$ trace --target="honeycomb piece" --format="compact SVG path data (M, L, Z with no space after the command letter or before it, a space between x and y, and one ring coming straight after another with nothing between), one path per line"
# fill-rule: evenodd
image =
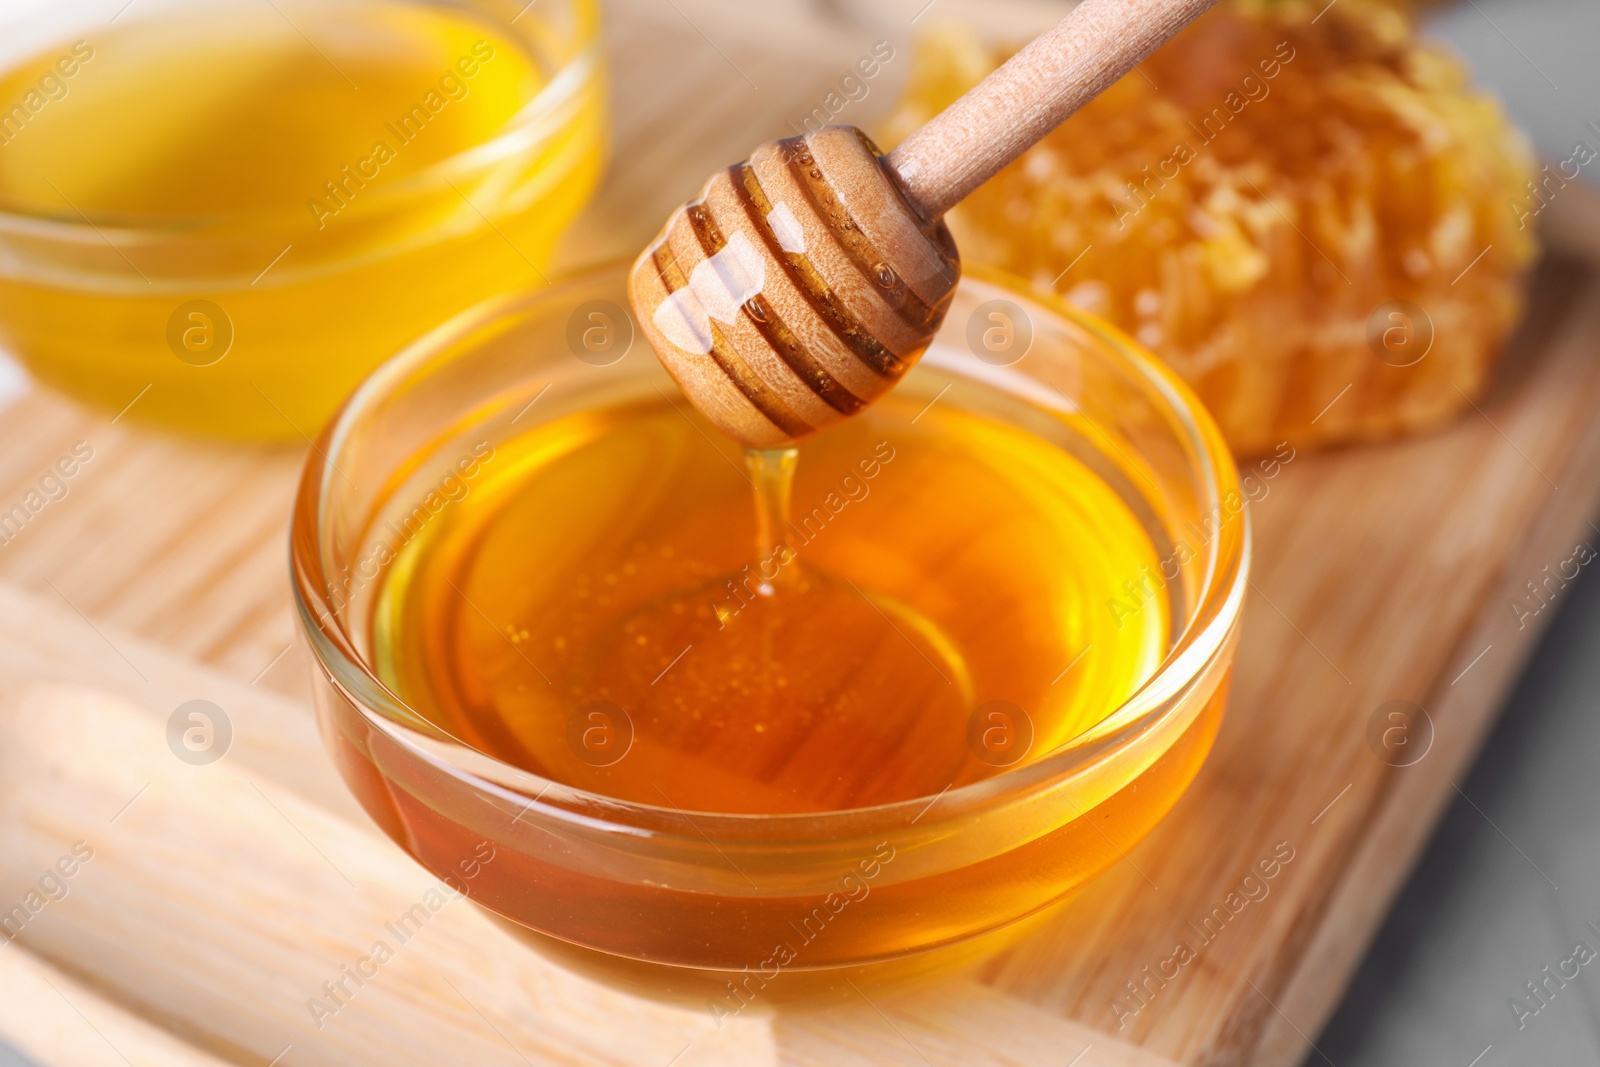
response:
M1528 219L1518 214L1534 172L1531 150L1494 101L1471 90L1461 64L1413 36L1408 14L1380 0L1225 0L960 205L949 217L965 260L999 266L1117 324L1165 360L1198 391L1238 453L1385 436L1439 426L1485 390L1501 342L1522 309L1521 279L1537 250ZM921 41L908 92L882 140L891 144L936 113L1011 54L979 43L971 32L947 27Z

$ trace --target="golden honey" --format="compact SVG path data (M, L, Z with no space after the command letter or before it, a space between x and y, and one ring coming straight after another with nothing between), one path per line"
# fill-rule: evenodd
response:
M600 99L592 59L578 45L594 23L592 3L560 3L567 26L546 23L546 4L505 25L477 13L479 7L380 0L254 4L220 0L149 13L134 6L114 23L42 51L0 74L0 213L0 325L6 342L43 378L116 411L138 398L129 415L228 435L296 439L313 432L341 398L378 360L488 294L539 282L557 234L591 190L601 167Z
M472 886L472 899L562 964L653 995L683 999L717 1017L849 986L943 972L993 953L1084 882L1120 861L1174 804L1207 756L1223 711L1249 552L1239 484L1219 433L1178 381L1101 324L993 278L965 276L936 343L891 394L851 419L806 438L797 451L743 453L692 412L657 361L619 344L600 360L581 333L598 309L623 322L624 264L486 307L403 354L355 396L308 461L291 535L296 597L322 682L313 688L333 762L374 821L425 868L444 875L486 840L497 850ZM1032 324L1023 360L999 367L969 337L1000 305Z
M893 396L858 417L808 440L794 457L755 453L750 464L686 406L655 399L566 417L509 440L476 459L466 492L405 545L383 580L374 618L374 661L381 678L412 706L468 745L543 776L610 797L692 811L772 814L835 811L932 796L1051 751L1118 707L1154 670L1167 648L1169 613L1160 599L1131 616L1113 609L1127 581L1157 568L1157 554L1139 521L1100 476L1054 444L978 414ZM791 506L766 524L752 482L782 494L792 470Z

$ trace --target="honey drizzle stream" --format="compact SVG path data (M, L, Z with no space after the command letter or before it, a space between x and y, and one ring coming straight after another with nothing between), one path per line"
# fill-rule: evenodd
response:
M768 597L797 590L802 584L802 572L796 561L796 552L788 540L792 492L799 454L797 445L784 448L762 449L744 449L746 465L751 475L756 519L756 569L759 580L758 593Z

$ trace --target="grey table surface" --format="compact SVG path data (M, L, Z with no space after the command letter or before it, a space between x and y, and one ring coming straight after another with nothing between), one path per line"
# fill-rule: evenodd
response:
M1600 1067L1600 654L1600 566L1590 566L1571 587L1477 761L1369 951L1337 1013L1306 1052L1305 1064L1344 1067ZM1600 0L1465 0L1433 12L1429 29L1466 55L1480 84L1501 97L1544 155L1566 159L1578 140L1600 149ZM0 1043L0 1067L37 1066ZM1596 953L1588 965L1577 964L1579 943ZM1600 528L1590 543L1600 550Z
M1303 1062L1351 1067L1503 1067L1523 1064L1556 1067L1600 1064L1600 744L1600 568L1592 563L1562 595L1565 600L1471 772L1456 785L1460 791L1348 989L1345 1000ZM1576 948L1581 943L1595 954L1586 966Z

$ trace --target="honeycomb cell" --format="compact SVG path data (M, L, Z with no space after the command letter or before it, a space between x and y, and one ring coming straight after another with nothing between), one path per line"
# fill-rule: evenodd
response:
M1197 390L1239 453L1262 452L1287 439L1298 446L1386 436L1441 425L1485 390L1501 343L1521 311L1523 274L1536 253L1531 216L1538 207L1531 150L1494 100L1473 90L1459 61L1414 36L1409 15L1379 0L1345 0L1338 4L1225 0L960 205L949 219L966 261L997 265L1116 323L1168 362ZM921 41L908 93L881 140L890 144L931 117L1006 58L1012 49L984 45L969 31L947 26Z

